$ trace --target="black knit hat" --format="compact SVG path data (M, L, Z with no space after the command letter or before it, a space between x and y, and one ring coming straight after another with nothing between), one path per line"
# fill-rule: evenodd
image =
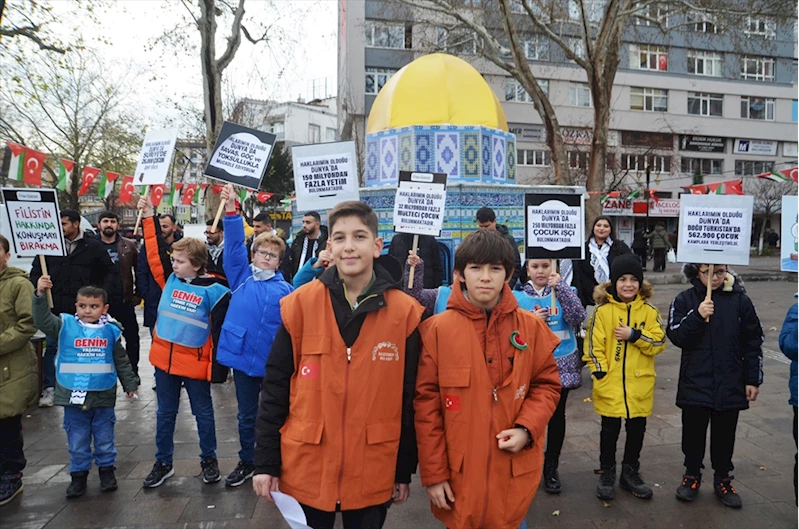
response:
M612 261L610 273L612 286L615 288L616 283L620 277L626 274L631 274L641 283L643 283L643 272L640 257L632 253L628 253L617 257Z

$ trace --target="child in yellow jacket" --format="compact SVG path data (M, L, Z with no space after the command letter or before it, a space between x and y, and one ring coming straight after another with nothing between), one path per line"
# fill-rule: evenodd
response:
M596 496L605 501L613 499L616 474L616 447L621 427L621 419L625 418L626 440L619 485L637 497L647 499L652 497L652 490L646 484L639 473L639 457L643 443L647 417L652 412L655 383L654 357L665 349L665 331L659 311L647 301L653 294L652 284L644 280L640 259L632 253L615 258L610 269L611 281L595 287L594 297L597 307L590 321L583 356L594 378L592 395L595 410L602 418L600 445L600 480Z

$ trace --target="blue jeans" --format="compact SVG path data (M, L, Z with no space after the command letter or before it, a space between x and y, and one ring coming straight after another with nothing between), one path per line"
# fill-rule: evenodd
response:
M56 380L55 369L55 359L57 351L57 339L51 339L47 336L45 349L43 355L42 366L43 388L54 388Z
M241 449L239 453L240 460L253 465L254 459L255 429L262 379L257 377L250 377L245 373L234 369L233 373L235 384L238 407L238 412L237 416Z
M190 401L192 413L195 417L198 429L201 458L211 457L216 458L216 440L214 412L210 390L210 382L183 377L169 374L156 367L155 378L158 389L156 393L158 402L156 432L156 460L167 466L171 466L173 462L174 444L174 433L180 398L181 384L185 387Z
M114 445L114 425L116 421L114 408L97 408L86 410L72 406L64 406L64 412L63 427L66 432L70 457L70 472L90 471L93 457L96 465L100 468L113 466L116 461L117 452ZM92 437L94 444L94 455L91 451Z

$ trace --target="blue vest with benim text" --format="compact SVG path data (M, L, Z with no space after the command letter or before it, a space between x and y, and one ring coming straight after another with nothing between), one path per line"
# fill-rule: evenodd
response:
M56 379L62 387L75 391L101 391L110 389L116 386L117 375L113 352L122 332L118 326L113 324L97 325L92 324L84 325L80 324L74 315L61 314L62 325L60 333L56 361Z
M156 330L158 337L169 342L192 348L201 348L209 338L211 331L210 315L214 307L229 290L222 285L217 283L201 286L182 281L172 273L166 283L158 307L158 318L156 322Z

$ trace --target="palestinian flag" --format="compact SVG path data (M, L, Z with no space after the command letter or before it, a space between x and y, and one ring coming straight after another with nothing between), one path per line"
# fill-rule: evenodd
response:
M199 192L195 192L194 203L198 206L202 201L203 200L209 184L205 183L201 184L200 183L200 187Z
M59 165L58 179L56 187L57 191L66 191L68 185L68 181L71 179L71 175L76 162L62 158L58 159Z
M792 180L789 177L785 176L780 173L774 172L767 172L769 173L764 173L757 175L757 178L766 180L770 180L778 183L782 183L787 182Z
M100 182L98 186L98 197L105 199L109 197L113 190L115 182L119 177L121 175L119 173L111 172L103 170L103 174L100 179Z
M631 193L626 197L629 199L633 199L639 196L639 195L641 191L640 189L637 190Z
M180 195L183 184L181 183L174 183L171 190L167 203L169 207L176 206L178 202L178 198Z
M8 175L9 179L25 183L32 186L41 187L42 181L42 172L44 167L45 153L34 150L13 142L7 140L7 144L11 152L11 157Z
M250 192L247 188L242 188L239 192L240 201L242 205L246 200L250 193Z
M85 166L82 175L82 181L81 186L78 192L79 197L86 194L93 183L101 171L100 169L89 166Z

